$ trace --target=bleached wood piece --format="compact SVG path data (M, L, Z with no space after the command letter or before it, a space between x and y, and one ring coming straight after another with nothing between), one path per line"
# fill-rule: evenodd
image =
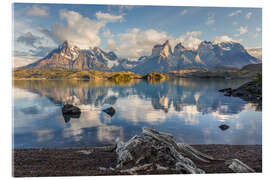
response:
M231 159L233 160L229 160L225 162L226 166L227 164L228 166L233 172L240 173L255 173L255 171L250 167L241 161L237 159Z

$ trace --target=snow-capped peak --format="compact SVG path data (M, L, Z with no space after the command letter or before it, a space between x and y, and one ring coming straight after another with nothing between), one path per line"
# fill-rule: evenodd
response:
M223 43L230 44L237 43L231 40L215 40L211 43L214 45L223 44Z
M58 49L60 50L61 56L62 56L68 59L73 61L77 59L80 53L80 49L72 43L69 41L65 41L60 45L59 45Z

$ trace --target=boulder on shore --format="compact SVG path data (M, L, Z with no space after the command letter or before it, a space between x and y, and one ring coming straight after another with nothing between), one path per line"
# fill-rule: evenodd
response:
M259 83L255 81L251 81L251 82L246 83L235 89L230 88L222 89L221 89L218 91L224 93L225 96L228 96L239 97L244 100L248 102L254 103L261 107L262 103L262 87L261 83Z

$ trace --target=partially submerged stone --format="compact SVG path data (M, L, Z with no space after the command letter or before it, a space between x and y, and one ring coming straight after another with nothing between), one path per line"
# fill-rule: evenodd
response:
M65 104L62 108L62 112L65 122L69 122L70 120L70 118L79 118L81 113L81 112L80 108L77 107L70 104Z
M62 109L62 113L65 114L73 115L76 114L80 114L81 112L79 108L70 104L65 104Z
M223 124L219 126L220 129L224 131L228 129L230 127L228 126L229 125Z
M111 107L101 110L106 113L112 117L115 113L115 109L112 107Z

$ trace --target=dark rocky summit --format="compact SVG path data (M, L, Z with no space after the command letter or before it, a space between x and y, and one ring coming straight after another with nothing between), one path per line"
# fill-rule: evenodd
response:
M156 45L152 48L152 53L150 56L144 57L144 61L140 62L138 65L133 68L134 71L139 73L160 72L164 73L165 72L178 70L182 69L197 68L203 69L204 68L210 69L215 68L224 69L225 67L236 68L240 68L246 65L251 64L255 64L260 62L259 60L249 54L245 48L239 43L233 42L218 42L202 41L199 45L197 49L192 49L185 47L179 42L174 48L173 52L168 40L164 44Z
M165 43L154 45L150 56L142 56L136 60L132 60L120 58L113 52L104 52L101 48L97 47L86 49L81 49L67 41L65 41L57 48L53 50L45 57L33 63L20 68L20 69L37 68L61 68L69 70L92 70L116 72L125 71L131 71L137 73L144 74L152 72L160 72L164 73L170 71L191 68L208 68L225 67L227 66L240 68L246 65L259 63L260 61L256 58L250 55L240 43L232 42L213 42L205 41L201 42L197 49L192 49L185 47L179 42L173 49L168 40Z

